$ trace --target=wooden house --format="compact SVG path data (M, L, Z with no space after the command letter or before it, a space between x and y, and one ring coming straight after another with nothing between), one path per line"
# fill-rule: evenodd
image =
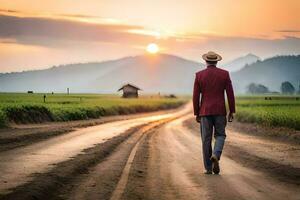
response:
M121 97L126 98L138 98L138 91L141 90L141 89L134 85L128 83L128 84L123 85L118 91L122 91L121 90L123 91L123 96Z

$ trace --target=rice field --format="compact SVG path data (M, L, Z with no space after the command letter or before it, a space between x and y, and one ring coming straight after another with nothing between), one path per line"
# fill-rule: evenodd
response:
M74 94L70 95L62 94L46 94L46 98L44 103L44 94L7 93L0 93L0 127L7 126L10 122L19 124L32 123L38 123L50 121L65 121L87 119L98 118L104 116L113 115L128 114L153 111L178 107L189 100L190 97L169 98L154 96L142 96L137 99L124 99L119 96L115 95L81 94ZM267 126L276 126L287 127L300 130L300 96L268 96L267 101L264 96L240 96L236 98L236 106L237 108L236 119L241 122L246 122L263 124Z
M143 96L137 99L125 99L115 95L80 94L74 94L70 95L64 94L46 94L45 103L44 100L44 94L7 93L0 93L0 126L5 126L10 122L22 124L27 123L39 123L49 121L65 121L98 118L102 116L126 114L154 111L178 107L187 101L187 97L169 98L154 96Z
M264 96L245 96L237 98L237 108L236 119L241 122L257 123L275 127L276 126L292 128L300 131L300 96L268 96L267 100Z

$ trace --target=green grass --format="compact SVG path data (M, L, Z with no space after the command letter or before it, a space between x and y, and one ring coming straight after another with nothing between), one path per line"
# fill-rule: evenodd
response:
M47 94L46 103L43 102L43 94L0 93L0 127L6 126L10 122L22 124L27 123L37 123L49 121L65 121L98 118L104 116L137 113L173 108L177 107L187 101L189 97L182 97L175 99L144 96L137 99L124 99L114 95L78 94L67 95L63 94ZM287 127L300 130L300 97L297 101L295 96L272 96L272 100L265 100L265 96L241 96L236 99L237 108L236 119L241 122L247 122L263 124L269 126L278 126Z
M300 131L300 101L298 95L298 101L296 96L273 96L271 100L265 100L265 96L246 96L242 97L237 97L237 112L236 117L238 121L243 122L257 123L262 124L273 127L278 126L292 128Z
M0 126L6 126L8 122L21 123L37 123L49 121L65 121L98 118L102 116L126 114L154 111L178 107L188 100L186 99L188 98L182 97L174 99L168 98L145 96L143 96L137 99L124 99L114 95L79 94L68 95L62 94L47 94L46 101L44 104L43 94L33 94L11 93L0 93Z

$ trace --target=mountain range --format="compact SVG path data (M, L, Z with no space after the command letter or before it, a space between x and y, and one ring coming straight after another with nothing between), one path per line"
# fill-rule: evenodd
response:
M145 93L191 93L192 88L194 73L204 68L204 64L194 62L176 56L164 54L158 54L156 55L145 55L130 57L126 57L121 59L110 61L95 63L74 64L54 67L48 69L42 70L0 74L0 92L22 92L30 90L37 92L65 92L67 87L70 91L76 93L114 93L125 83L132 83L140 87Z
M257 56L253 54L250 53L246 55L235 59L231 61L224 64L226 70L230 71L228 72L233 72L237 71L241 69L246 65L249 65L254 63L260 60L261 59Z
M159 54L155 55L143 55L123 58L116 60L102 62L84 63L56 66L48 69L22 72L4 73L0 74L0 92L25 92L31 90L35 92L65 92L68 87L72 93L116 93L119 88L125 83L131 83L141 88L143 93L162 93L191 94L195 75L197 71L204 69L205 65L176 56L165 54ZM300 80L300 55L296 56L279 56L263 60L252 54L248 54L235 60L224 66L224 69L230 70L233 83L237 93L244 93L247 85L253 82L263 84L273 91L279 91L281 82L286 81L290 81L296 88Z
M260 61L260 60L252 64L244 66L241 70L232 73L232 78L237 91L241 91L244 92L246 87L251 83L255 83L265 85L270 90L280 92L281 82L287 81L291 82L296 89L300 88L299 87L300 81L300 55L292 55L288 56L277 56Z

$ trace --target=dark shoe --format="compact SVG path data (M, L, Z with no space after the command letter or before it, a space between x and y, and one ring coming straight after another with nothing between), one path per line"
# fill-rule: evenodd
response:
M211 158L213 168L213 172L216 174L219 174L220 173L219 160L218 159L214 154Z
M204 174L208 175L212 174L212 171L208 170L210 171L205 171Z

